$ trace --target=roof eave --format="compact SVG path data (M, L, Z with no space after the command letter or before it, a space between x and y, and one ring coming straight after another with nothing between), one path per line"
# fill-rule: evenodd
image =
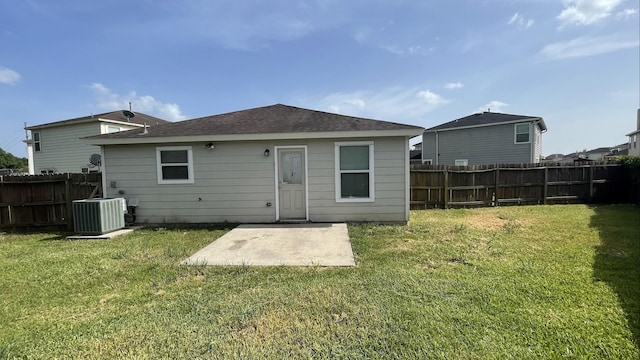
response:
M453 127L448 128L440 129L431 128L424 131L426 133L431 133L448 131L468 129L477 128L511 124L532 122L536 122L541 125L541 130L546 131L547 129L546 125L541 117L533 117L529 118L523 118L523 119L485 124L465 126Z
M420 135L424 132L422 128L413 128L411 129L385 130L357 131L321 132L276 133L246 134L212 135L174 136L155 137L151 134L139 134L135 137L119 138L111 138L91 137L81 138L85 143L95 145L116 145L139 144L164 143L174 143L224 141L255 141L276 140L299 139L318 139L329 138L333 139L354 138L404 137L410 137Z
M144 125L142 124L131 122L122 121L118 120L107 119L99 118L99 120L103 122L121 125L124 125L138 127L143 127Z
M56 127L72 125L99 121L99 118L95 117L93 118L78 119L70 120L66 120L60 121L25 127L26 130L38 130L40 129Z
M632 136L638 134L640 134L640 129L637 130L632 132L631 132L625 135L626 136Z
M25 127L26 130L37 130L47 128L66 126L89 123L94 122L101 122L117 124L122 125L127 125L137 127L142 127L145 125L136 123L97 117L89 117L91 118L69 120L65 120L61 121L31 126Z

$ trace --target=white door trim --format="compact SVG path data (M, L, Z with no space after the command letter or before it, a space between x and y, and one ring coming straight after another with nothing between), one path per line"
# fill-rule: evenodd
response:
M308 180L308 152L307 145L287 145L285 146L274 146L274 158L275 169L274 173L275 177L274 179L275 187L275 204L276 216L275 221L280 221L280 204L279 197L280 199L279 188L279 150L284 149L303 149L304 153L304 175L303 173L305 188L305 220L309 222L309 198L308 193L309 189Z

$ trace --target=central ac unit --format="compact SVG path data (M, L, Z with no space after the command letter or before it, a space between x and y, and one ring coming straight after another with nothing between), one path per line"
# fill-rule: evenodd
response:
M126 200L123 198L101 198L97 199L91 199L77 200L73 201L73 209L74 229L75 233L91 235L99 235L124 228L124 215L126 208Z

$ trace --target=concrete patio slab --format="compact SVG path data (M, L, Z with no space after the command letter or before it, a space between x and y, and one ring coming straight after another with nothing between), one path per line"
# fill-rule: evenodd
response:
M67 239L72 240L89 240L93 239L102 240L111 239L118 236L130 233L137 229L142 228L139 226L134 227L129 227L102 234L92 235L73 235L67 236Z
M265 225L240 225L183 261L182 265L222 265L291 266L355 266L354 258L346 224L267 224Z

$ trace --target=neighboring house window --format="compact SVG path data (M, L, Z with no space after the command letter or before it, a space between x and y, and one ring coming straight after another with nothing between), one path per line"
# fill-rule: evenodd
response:
M335 143L335 160L336 202L370 202L374 201L374 147L373 142L343 142L341 143Z
M432 165L433 162L432 159L425 159L424 161L423 159L423 164L430 165Z
M523 124L516 124L515 127L515 143L518 144L525 143L529 143L530 141L530 125L527 123Z
M122 130L119 126L109 125L107 125L107 129L106 127L107 133L111 133L118 132Z
M156 147L158 184L173 184L194 183L193 160L192 148L189 146L176 146L172 147Z
M52 168L48 169L41 169L40 172L42 174L52 174L56 173L56 169Z
M455 166L468 166L468 159L456 159L455 162Z
M39 152L41 151L40 132L34 132L32 135L32 136L34 151Z

